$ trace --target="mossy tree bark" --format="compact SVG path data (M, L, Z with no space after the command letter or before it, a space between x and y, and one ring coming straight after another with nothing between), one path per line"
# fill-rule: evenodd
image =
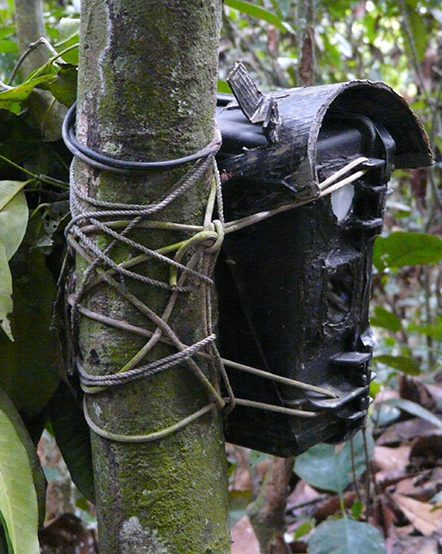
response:
M194 153L213 139L218 42L221 16L221 0L101 0L83 0L82 6L77 133L78 139L94 149L122 159L143 160L170 159ZM219 554L231 552L227 523L227 493L226 466L220 415L213 410L182 430L158 442L143 444L124 444L108 441L92 434L92 439L101 553L122 553ZM162 429L207 404L207 395L185 365L88 398L89 412L101 427L120 434L143 434ZM81 162L74 161L71 177L83 191L102 200L146 204L161 198L189 167L137 176L123 176L91 169ZM116 373L143 345L139 338L85 319L80 319L79 346L86 371L96 374ZM197 187L173 203L155 219L201 224L212 175L209 170ZM184 343L190 344L202 338L204 332L200 320L201 296L198 292L181 295L170 323ZM103 284L84 300L89 308L141 326L150 325L133 307ZM163 309L170 293L127 280L125 287L158 313ZM176 233L150 230L137 233L135 239L151 248L180 240ZM150 261L145 274L167 280L167 268ZM154 348L150 359L168 354L172 351L165 345ZM129 254L118 246L111 254L120 262ZM77 258L77 281L81 280L84 263Z

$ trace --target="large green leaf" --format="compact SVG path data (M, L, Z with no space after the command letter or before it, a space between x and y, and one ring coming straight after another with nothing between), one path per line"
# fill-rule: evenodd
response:
M11 554L39 554L40 550L38 539L38 505L36 489L34 484L32 466L27 449L22 439L24 427L18 430L17 418L11 419L9 415L13 409L12 405L4 394L0 394L0 510L5 527L8 540L12 548Z
M380 355L382 356L376 356L374 360L381 363L400 371L405 374L415 376L420 375L420 365L419 361L413 358L406 356Z
M31 79L21 84L4 91L0 92L0 109L13 110L16 105L26 100L35 88L41 84L50 82L55 79L55 75L43 75Z
M321 489L335 492L341 495L347 487L353 480L352 467L351 444L348 442L338 446L325 444L318 444L296 458L295 467L295 473L306 482L314 487ZM359 432L353 439L354 463L356 476L360 477L366 469L366 463L362 432ZM370 457L373 447L373 439L367 432L367 438Z
M57 371L57 350L54 346L53 338L49 331L52 313L52 306L55 296L55 286L45 264L45 257L34 248L35 240L34 221L31 221L24 241L11 262L13 280L14 308L11 319L11 327L16 342L10 342L4 335L0 337L0 383L17 408L30 416L37 414L48 403L58 384L59 379ZM4 285L4 280L0 278L0 286ZM0 270L5 267L0 261Z
M418 325L413 323L408 326L407 331L411 333L411 332L423 334L427 336L432 337L439 341L442 341L442 316L437 318L436 322L428 325Z
M224 0L224 4L229 7L233 8L247 15L268 22L286 33L288 31L293 33L293 29L287 22L283 21L275 14L266 9L249 2L242 0Z
M18 435L22 443L26 450L31 467L34 485L36 490L39 516L40 527L42 525L45 517L46 485L46 481L44 475L36 449L36 446L20 415L10 399L1 388L0 391L0 409L3 410L13 424Z
M11 313L13 308L12 295L12 279L5 248L1 242L0 245L0 325L10 341L13 341L13 337L9 317L8 317Z
M410 58L412 60L416 54L417 57L417 61L422 62L424 58L431 36L428 32L424 17L419 12L416 6L413 8L409 2L402 8L408 13L403 13L406 20L404 23L404 30L403 35L405 48Z
M412 265L435 264L442 260L442 239L430 234L410 232L395 232L386 237L378 237L375 244L374 263L377 269L381 271L387 267L394 268Z
M77 67L74 65L64 64L57 73L55 80L43 87L51 91L54 97L60 102L66 106L70 107L75 102L77 93Z
M0 241L5 248L7 259L10 260L17 250L23 240L26 230L28 219L28 209L25 195L23 189L27 182L13 181L0 181Z
M326 521L317 527L308 544L308 554L385 554L386 550L383 537L379 530L369 524L356 521L346 517L339 520Z
M400 331L402 327L401 319L395 314L384 308L380 306L376 306L374 310L374 316L370 320L372 326L384 328L391 331L396 332Z
M405 399L400 398L396 399L390 399L382 403L384 404L398 408L410 414L420 418L434 425L440 429L442 429L442 420L437 416L419 404L412 401Z
M94 480L90 439L90 430L84 418L83 411L67 385L62 381L49 405L49 414L56 441L60 449L73 481L82 494L91 502L95 502Z
M23 181L17 181L5 180L0 182L0 211L4 209L7 204L14 198L14 196L20 192L29 181L21 182Z

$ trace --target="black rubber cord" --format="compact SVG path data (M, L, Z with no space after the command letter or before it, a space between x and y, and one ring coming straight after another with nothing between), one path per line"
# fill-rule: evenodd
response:
M221 144L221 140L219 136L203 149L193 154L183 157L169 160L144 162L140 161L121 160L95 151L79 142L76 137L75 131L76 109L76 103L74 103L67 113L62 126L62 136L65 144L72 154L79 159L91 166L97 169L119 173L146 172L157 169L169 169L202 159L214 154L218 151Z

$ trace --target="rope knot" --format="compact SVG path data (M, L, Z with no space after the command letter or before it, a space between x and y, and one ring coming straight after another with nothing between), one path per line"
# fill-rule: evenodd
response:
M206 247L206 252L211 254L217 252L221 249L224 239L225 232L223 223L219 220L213 220L209 226L210 231L216 233L216 238L211 245Z

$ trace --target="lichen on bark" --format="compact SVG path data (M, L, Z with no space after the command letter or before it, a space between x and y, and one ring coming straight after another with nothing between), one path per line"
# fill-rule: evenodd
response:
M218 44L221 13L221 0L170 0L166 1L124 0L82 0L82 11L77 130L78 138L96 150L124 159L151 160L174 158L193 153L207 144L213 136ZM227 501L226 468L220 415L214 410L176 434L155 443L131 445L111 442L92 436L101 551L114 553L145 552L127 544L128 529L132 529L132 544L145 544L146 552L194 554L231 552L227 525ZM96 396L88 401L92 417L104 428L123 434L142 434L160 429L195 411L208 401L206 393L184 365ZM163 196L188 168L137 177L100 173L75 160L71 176L83 191L102 200L132 203L149 203ZM86 371L97 374L115 373L144 344L140 339L82 318L79 331L79 344ZM166 220L200 224L212 176L210 170L200 183L158 216ZM200 320L201 294L192 293L181 297L170 322L184 342L192 343L203 337ZM103 284L87 297L86 304L92 309L145 326L149 324L133 307ZM127 288L158 313L164 308L169 293L127 280ZM181 238L166 231L137 231L135 239L152 248ZM165 279L167 274L163 266L150 262L145 269L151 277ZM153 350L155 358L170 353L169 347L161 346ZM85 263L77 259L77 273L80 280ZM124 257L125 251L119 247L112 256ZM146 546L147 537L159 546Z

